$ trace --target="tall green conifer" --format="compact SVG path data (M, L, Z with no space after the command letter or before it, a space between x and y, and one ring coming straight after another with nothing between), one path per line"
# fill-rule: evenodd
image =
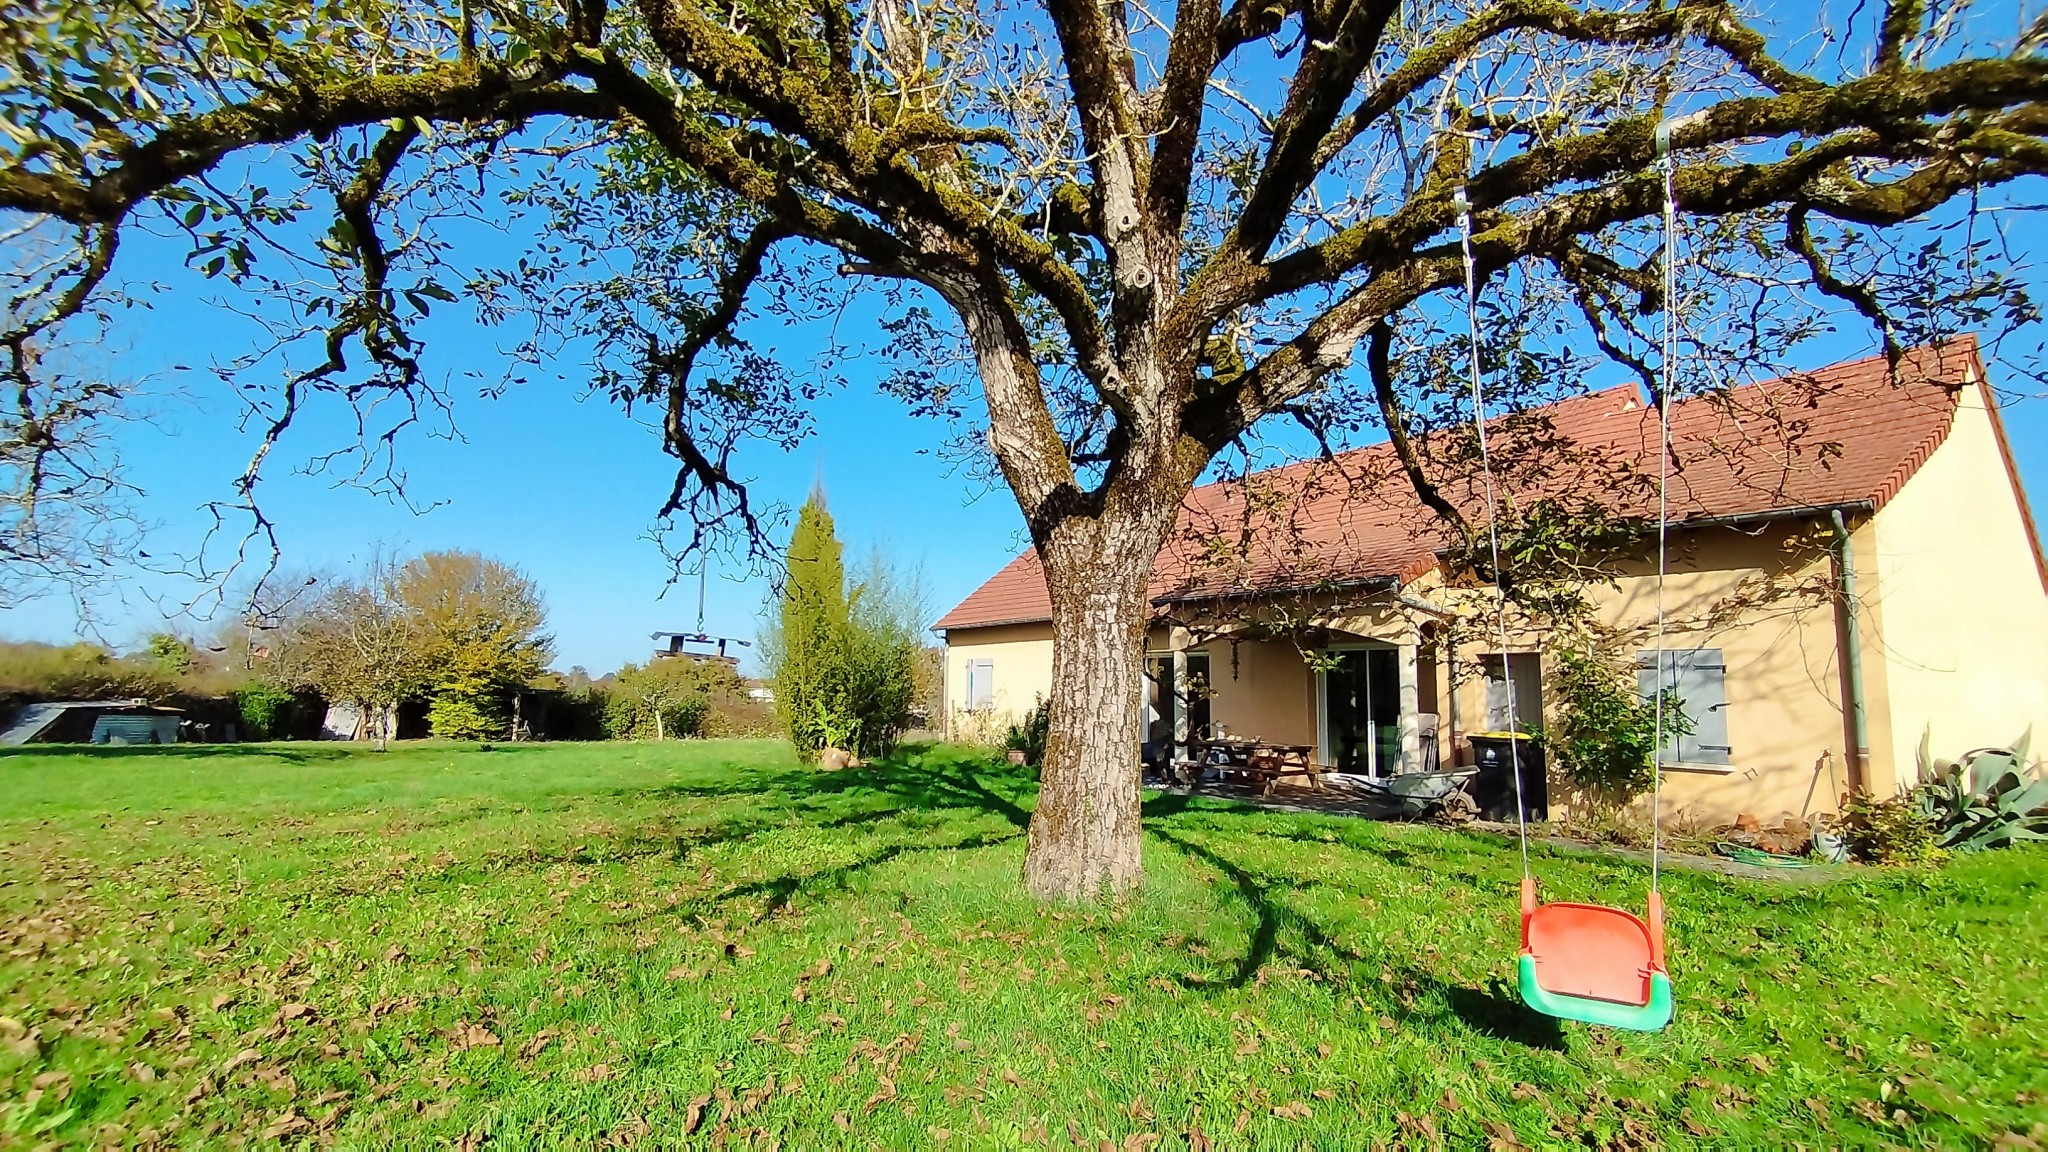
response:
M780 600L777 631L770 648L778 714L798 750L808 758L829 745L851 749L859 741L844 671L844 656L850 645L850 625L842 545L838 539L822 488L814 488L800 512L786 555L786 577Z

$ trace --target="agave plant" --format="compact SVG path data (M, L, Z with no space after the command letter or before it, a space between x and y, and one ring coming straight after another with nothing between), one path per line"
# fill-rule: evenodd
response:
M1963 852L2001 847L2020 840L2048 840L2048 782L2027 763L2031 730L2009 748L1980 749L1965 754L1955 762L1931 759L1925 733L1919 749L1919 783L1913 792L1913 802L1937 829L1937 846Z

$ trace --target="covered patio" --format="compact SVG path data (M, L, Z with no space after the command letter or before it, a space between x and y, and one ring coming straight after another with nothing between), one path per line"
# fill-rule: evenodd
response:
M1375 779L1460 765L1470 758L1461 748L1472 723L1487 731L1509 723L1505 665L1498 653L1465 654L1472 666L1460 668L1454 646L1445 642L1445 612L1418 598L1388 592L1302 617L1276 611L1273 605L1240 604L1240 619L1221 618L1231 605L1210 604L1207 618L1192 617L1155 627L1149 639L1143 684L1149 743L1183 758L1205 740L1251 740L1310 748L1315 762L1341 777ZM1540 670L1534 653L1512 653L1516 720L1526 725L1541 716Z

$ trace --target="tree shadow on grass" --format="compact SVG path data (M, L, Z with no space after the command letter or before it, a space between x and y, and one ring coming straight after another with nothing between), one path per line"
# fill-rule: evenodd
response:
M682 915L695 926L702 927L714 910L754 896L767 897L752 922L760 923L778 914L800 893L815 896L825 892L847 891L856 876L908 854L930 852L968 851L1015 841L1022 833L1013 832L1001 835L977 834L952 842L939 843L897 842L845 864L806 873L792 873L735 886L703 899Z
M0 747L0 762L17 757L77 757L102 759L193 758L222 760L264 758L295 763L331 763L354 757L360 753L345 745L326 747L310 743L303 746L295 743L234 744L113 745L39 743Z
M1323 953L1346 965L1366 959L1360 952L1338 942L1321 924L1276 899L1267 883L1213 849L1169 830L1153 827L1150 834L1189 857L1208 865L1230 881L1254 916L1249 945L1223 987L1241 988L1252 981L1277 952L1282 927L1299 934L1310 953ZM1542 1049L1561 1050L1566 1046L1559 1022L1527 1009L1499 977L1490 980L1485 988L1470 988L1446 982L1426 972L1404 965L1397 982L1416 993L1436 993L1447 1007L1447 1015L1478 1034ZM1183 978L1182 985L1199 990L1210 986ZM1429 1015L1408 1008L1408 1015Z
M953 812L1001 817L1013 830L1006 833L978 832L946 839L920 839L917 832L936 838L945 827L908 828L909 835L847 863L811 871L794 871L734 886L689 903L681 914L700 926L716 910L753 897L766 897L753 923L773 917L797 895L848 890L854 877L910 853L968 851L1018 840L1031 819L1022 796L1036 785L1026 770L955 750L913 746L881 761L830 773L814 769L748 770L743 779L701 784L674 784L630 791L665 798L742 800L750 796L762 798L766 811L746 813L670 839L669 850L678 861L696 851L745 839L796 822L825 832L864 829L920 815Z

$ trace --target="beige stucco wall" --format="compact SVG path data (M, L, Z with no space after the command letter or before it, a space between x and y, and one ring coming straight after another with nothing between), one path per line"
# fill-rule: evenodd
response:
M1292 645L1282 641L1236 641L1236 665L1232 666L1232 642L1213 640L1200 647L1210 653L1212 686L1211 721L1225 725L1233 735L1289 743L1310 744L1316 741L1315 677Z
M989 740L999 736L1007 725L1029 710L1040 696L1050 693L1052 661L1052 634L1050 622L949 630L946 637L945 672L948 734L956 739ZM983 713L967 713L967 665L973 660L987 660L993 663L992 708Z
M1835 607L1828 595L1833 569L1816 524L1750 530L1712 529L1695 532L1675 543L1665 590L1667 648L1717 648L1725 661L1726 715L1733 762L1730 766L1672 767L1665 772L1662 816L1721 822L1748 811L1765 818L1830 810L1847 784ZM1631 632L1623 647L1633 650L1654 648L1657 595L1654 568L1639 565L1609 587L1591 589L1598 623ZM1469 733L1484 721L1484 686L1476 675L1479 655L1499 649L1499 642L1483 641L1464 645L1458 656L1463 674L1456 693L1460 732ZM1533 638L1524 633L1510 637L1515 650L1531 650ZM1557 703L1546 690L1545 712L1553 715Z
M1870 696L1870 711L1884 714L1891 737L1889 767L1898 784L1910 784L1915 774L1915 751L1924 733L1935 756L1952 757L1972 748L2007 744L2031 726L2039 746L2048 736L2048 597L1983 390L1972 386L1961 393L1954 423L1946 440L1876 516L1873 567L1860 572L1862 598L1881 605L1878 626L1865 634L1865 665L1882 665L1883 693Z

